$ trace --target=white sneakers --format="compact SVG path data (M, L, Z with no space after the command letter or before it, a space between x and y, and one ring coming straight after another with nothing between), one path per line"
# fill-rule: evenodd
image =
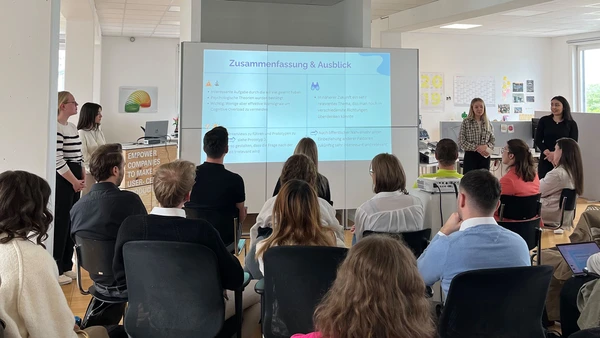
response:
M72 283L73 279L70 278L65 275L60 275L58 278L59 285L66 285Z
M72 271L67 271L62 275L61 275L58 277L59 285L66 285L72 283L72 281L77 279L77 275L76 272Z

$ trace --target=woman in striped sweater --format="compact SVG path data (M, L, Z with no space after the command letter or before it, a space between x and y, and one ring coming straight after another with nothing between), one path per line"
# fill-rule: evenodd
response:
M76 278L76 274L72 271L73 266L72 259L74 248L74 244L70 236L70 209L79 199L81 190L85 188L85 169L82 165L81 143L76 126L68 121L69 117L76 115L78 105L72 94L66 91L58 93L58 116L57 133L56 174L54 240L53 255L59 269L59 283L62 285L71 283Z

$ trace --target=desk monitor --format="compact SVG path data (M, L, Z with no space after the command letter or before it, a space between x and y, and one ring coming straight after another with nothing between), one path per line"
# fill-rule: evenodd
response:
M166 139L168 135L168 125L169 121L165 120L166 121L147 121L145 128L145 138L148 139L156 139L154 138Z
M596 243L597 242L584 242L582 243L562 244L558 244L557 248L571 269L574 275L580 275L585 273L584 269L586 266L588 258L592 255L596 253L600 252L600 249Z

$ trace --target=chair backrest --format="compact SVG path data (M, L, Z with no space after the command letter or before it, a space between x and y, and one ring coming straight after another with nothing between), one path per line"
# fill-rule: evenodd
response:
M196 219L202 219L208 221L219 233L226 247L228 248L237 246L237 242L241 236L241 228L237 223L237 218L230 214L224 212L211 209L207 209L192 207L185 207L185 210L187 218Z
M75 246L77 258L80 265L91 274L106 276L112 276L113 274L112 266L115 248L115 241L103 241L83 238L75 234Z
M538 195L525 196L501 195L500 200L501 203L499 215L502 220L504 218L512 220L528 220L540 215L541 207L540 198L541 200L541 194L536 194Z
M535 266L531 267L521 267L477 270L460 273L454 277L451 283L444 309L442 313L438 327L438 332L441 338L459 337L464 338L476 337L497 338L544 338L545 334L542 324L542 317L547 293L553 270L553 266Z
M518 221L498 221L497 223L504 228L516 233L524 239L527 244L529 251L538 246L539 246L541 237L542 231L540 227L540 223L541 219L538 217L532 220Z
M367 230L363 232L363 237L365 237L374 234L379 234L389 236L396 239L403 240L406 245L411 249L417 258L422 254L427 247L429 243L429 239L431 238L431 229L429 228L417 231L397 233L376 232Z
M569 338L595 338L600 337L600 327L596 327L598 328L592 328L579 331L574 333L569 336Z
M575 210L576 207L577 195L576 191L573 189L563 189L561 193L561 197L559 203L559 207L561 208L565 207L564 208L565 211L570 211Z
M338 266L344 259L348 250L344 248L307 246L282 246L268 249L264 255L264 264L265 270L263 304L263 333L266 338L281 337L288 337L296 333L308 333L313 331L313 315L315 308L335 280Z
M183 338L214 337L220 330L224 321L224 305L223 294L216 255L208 248L197 244L159 241L136 241L126 243L123 249L129 304L124 321L125 329L131 338Z

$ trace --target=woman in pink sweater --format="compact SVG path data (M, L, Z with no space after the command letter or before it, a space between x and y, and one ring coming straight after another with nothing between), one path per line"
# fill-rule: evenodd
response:
M331 288L315 311L314 320L316 332L307 334L297 334L291 338L359 338L374 337L397 338L431 338L435 335L434 324L431 313L429 301L425 298L425 284L418 271L414 254L402 243L394 239L379 235L373 235L363 239L350 249L348 255L338 270L337 278Z
M540 182L536 171L533 157L528 146L523 140L517 139L513 139L508 141L506 146L503 148L502 159L503 164L508 165L509 169L507 173L500 179L501 191L501 195L526 196L530 196L540 194Z

